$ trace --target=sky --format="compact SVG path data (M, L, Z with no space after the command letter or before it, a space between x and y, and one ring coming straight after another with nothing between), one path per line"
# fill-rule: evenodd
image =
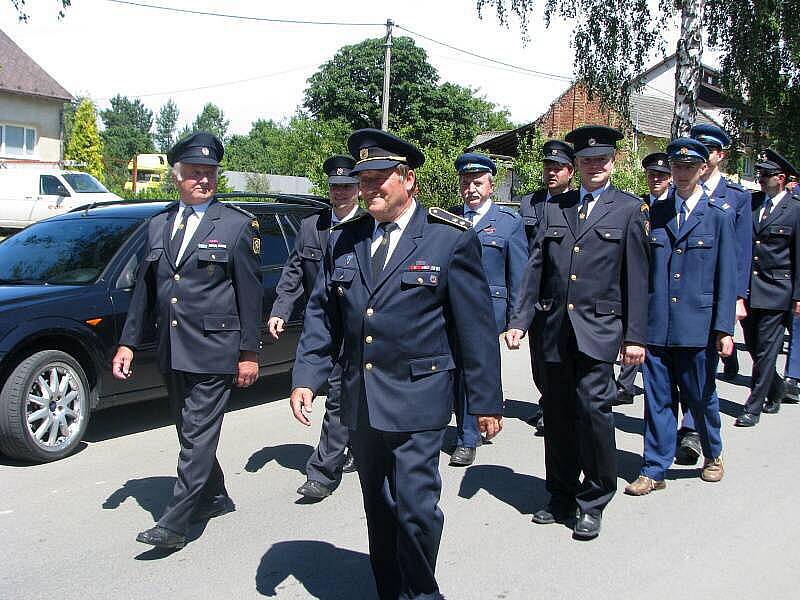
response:
M342 1L298 0L292 3L249 0L131 0L143 4L262 18L367 23L363 26L289 24L185 14L116 3L109 0L73 0L63 19L58 20L58 0L27 0L30 21L20 24L9 0L0 0L0 28L74 96L89 96L102 110L116 93L139 98L155 113L171 97L181 109L179 127L193 120L207 101L218 105L230 121L228 133L246 134L254 120L290 118L302 102L307 79L342 46L385 35L385 20L442 43L515 66L556 76L547 77L489 62L413 35L441 76L441 82L448 81L479 90L479 95L510 111L512 121L525 124L538 118L555 98L569 86L573 73L573 52L569 44L572 23L555 21L548 30L543 27L539 2L529 27L530 41L524 45L514 16L510 28L501 27L491 6L480 19L473 0ZM395 28L394 36L410 34Z

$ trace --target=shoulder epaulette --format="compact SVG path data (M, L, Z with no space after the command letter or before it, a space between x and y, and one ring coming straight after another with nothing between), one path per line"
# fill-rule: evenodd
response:
M726 178L723 178L725 181L728 188L734 189L738 191L745 192L747 191L743 186L730 180Z
M360 213L357 212L353 217L345 221L341 221L331 226L331 230L340 229L351 224L361 222L365 217L370 215L369 211L365 211Z
M226 207L234 210L242 214L251 220L256 220L255 215L236 205L227 203L223 203Z
M429 216L433 218L465 230L469 229L472 225L470 221L437 207L429 207L428 212Z
M505 214L507 214L515 218L519 218L520 216L518 212L512 208L507 206L505 206L497 205L499 211Z

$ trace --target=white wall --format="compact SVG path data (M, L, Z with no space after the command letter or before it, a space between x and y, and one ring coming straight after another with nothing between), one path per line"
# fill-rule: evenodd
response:
M35 129L37 136L35 150L33 156L0 156L0 160L5 159L16 159L20 158L49 163L57 163L62 160L61 133L61 113L63 105L63 101L52 99L47 99L30 96L0 92L0 123L23 126Z

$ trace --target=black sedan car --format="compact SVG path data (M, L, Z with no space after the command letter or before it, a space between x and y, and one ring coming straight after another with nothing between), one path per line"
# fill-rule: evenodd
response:
M80 443L93 410L165 396L166 392L155 354L155 330L151 331L150 342L136 352L134 377L124 381L114 379L109 366L126 316L146 236L146 219L165 208L167 202L119 203L83 207L34 224L0 243L0 452L14 458L36 462L54 461L67 455ZM258 196L258 202L233 201L255 215L260 223L264 315L262 321L261 375L290 370L302 321L302 307L298 308L281 339L276 343L266 331L267 317L276 294L274 290L302 219L326 206L319 198L271 194Z

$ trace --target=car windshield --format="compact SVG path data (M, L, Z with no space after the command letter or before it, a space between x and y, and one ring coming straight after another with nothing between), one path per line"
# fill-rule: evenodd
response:
M57 220L38 222L0 243L0 284L45 284L78 285L94 283L124 241L128 238L142 221L134 219L85 218L79 219Z
M98 181L92 176L86 173L69 173L63 175L71 187L78 193L108 193L108 190Z

